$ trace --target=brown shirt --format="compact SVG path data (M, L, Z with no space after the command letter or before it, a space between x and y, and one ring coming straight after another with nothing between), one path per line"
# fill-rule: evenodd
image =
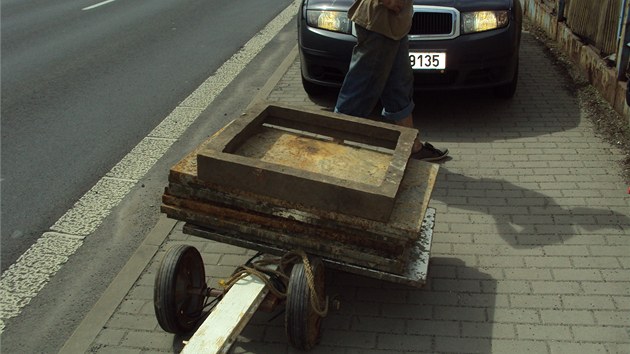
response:
M398 14L392 11L380 4L380 0L356 0L349 10L349 18L358 25L367 29L381 34L391 39L398 40L407 35L411 27L413 12L413 0L404 0L404 5L402 9Z

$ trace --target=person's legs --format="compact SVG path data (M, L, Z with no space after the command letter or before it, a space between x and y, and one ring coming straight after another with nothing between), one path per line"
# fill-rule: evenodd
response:
M380 98L383 106L382 115L385 120L396 123L407 124L411 124L406 126L413 127L413 122L411 115L415 106L413 100L414 89L413 86L413 72L409 60L409 53L407 36L400 40L396 51L391 70L384 87Z
M383 107L382 115L384 119L392 122L398 125L410 128L415 128L412 113L415 106L413 99L414 90L413 85L413 72L409 60L409 56L408 41L406 37L400 40L400 44L389 76L382 93L381 100ZM412 149L412 157L418 159L428 161L435 161L440 160L448 155L448 149L443 150L437 149L427 142L423 144L418 136Z
M380 98L384 108L382 114L386 120L399 125L414 128L412 113L414 108L413 97L413 72L409 63L407 38L396 41L356 25L358 41L353 51L351 63L338 97L334 112L367 118ZM420 160L433 161L440 160L448 154L448 150L443 151L436 149L429 143L422 144L418 138L414 144L412 157Z
M364 118L368 117L378 102L391 70L397 51L398 42L356 25L357 37L357 44L354 49L349 69L341 88L335 108L335 112Z

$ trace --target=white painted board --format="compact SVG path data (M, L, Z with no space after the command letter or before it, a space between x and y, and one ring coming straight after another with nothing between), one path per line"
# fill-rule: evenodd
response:
M240 280L231 287L199 328L193 335L184 347L182 353L187 354L208 353L227 353L236 338L241 332L264 299L268 292L268 290L265 285L258 277L250 275Z

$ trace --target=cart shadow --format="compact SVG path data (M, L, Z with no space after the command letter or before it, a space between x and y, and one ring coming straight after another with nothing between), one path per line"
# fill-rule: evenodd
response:
M181 353L183 350L186 344L191 338L208 317L212 311L204 311L203 315L198 319L195 327L189 333L181 334L174 334L172 342L172 353Z
M322 323L320 343L308 352L313 353L356 353L371 351L417 353L446 352L465 352L488 353L492 351L492 342L497 286L496 280L491 276L465 264L461 259L436 257L431 259L427 282L423 288L417 288L335 270L327 269L326 294L340 302L340 309L331 309ZM230 351L241 353L299 353L287 343L284 326L284 313L278 312L274 314L256 313Z
M459 210L473 212L479 222L478 226L496 227L497 233L508 243L515 248L532 248L566 242L576 236L611 228L617 228L621 225L630 225L630 217L606 208L595 208L562 206L551 197L540 192L518 186L505 180L481 177L470 177L441 168L437 183L431 198L444 203L449 209L451 215ZM483 220L483 213L493 217L491 221ZM462 223L469 222L469 226L475 227L475 223L463 219ZM481 232L477 232L479 237L485 237ZM586 231L581 233L580 228ZM608 223L602 221L608 219Z
M183 351L185 344L185 342L189 340L192 337L193 333L182 335L180 334L174 335L172 345L173 353L179 353Z

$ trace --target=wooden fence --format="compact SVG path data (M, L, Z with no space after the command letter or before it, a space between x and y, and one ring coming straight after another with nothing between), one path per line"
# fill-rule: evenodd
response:
M625 84L630 76L630 0L520 0L526 16L547 33L551 39L556 40L565 52L570 56L586 75L589 80L612 106L619 113L630 120L630 107L627 103L628 91L630 87Z
M585 42L592 45L598 49L603 58L617 52L619 20L622 0L565 0L564 16L568 27L577 35L581 37ZM550 0L542 0L545 2L550 2ZM557 0L551 0L557 3Z

